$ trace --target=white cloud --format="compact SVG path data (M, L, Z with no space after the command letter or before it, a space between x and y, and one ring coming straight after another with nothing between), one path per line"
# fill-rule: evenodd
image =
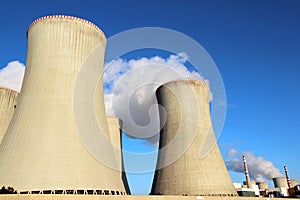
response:
M13 62L9 62L6 67L2 68L0 71L0 85L17 91L20 92L22 84L25 71L25 67L24 64L23 64L18 61L11 61Z
M195 79L204 80L200 73L195 71L191 71L183 64L188 60L188 55L185 53L181 53L177 55L172 55L165 59L158 56L147 58L134 59L127 61L122 59L118 59L105 65L104 80L104 84L106 89L105 96L106 111L108 115L114 115L123 120L123 128L125 132L134 137L151 138L159 132L158 109L155 94L156 88L167 82L175 80L188 78Z
M226 163L228 170L230 170L241 173L244 173L243 163L242 158L243 154L246 158L250 177L257 181L257 182L261 182L264 181L264 178L271 180L273 179L271 178L283 176L278 168L276 168L272 162L272 161L267 160L264 158L255 156L252 152L248 151L244 152L239 152L235 149L232 149L225 155L231 159L227 160L226 159Z
M226 153L227 158L228 157L231 157L236 155L239 153L234 149L230 149L229 152Z

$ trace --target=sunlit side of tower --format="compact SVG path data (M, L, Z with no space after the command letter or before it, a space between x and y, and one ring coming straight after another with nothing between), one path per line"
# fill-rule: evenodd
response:
M28 41L28 46L25 75L22 87L22 91L18 99L18 105L6 134L0 146L0 185L14 187L18 192L47 193L62 193L125 194L126 192L120 177L114 170L100 162L92 156L82 143L76 128L73 110L73 93L76 79L81 67L91 52L100 44L102 51L97 58L90 62L90 67L99 66L100 71L103 67L106 40L102 31L92 23L80 18L65 16L48 16L39 19L30 25L27 33ZM97 96L95 104L97 119L104 133L108 134L107 122L105 114L103 94L103 80L99 80L97 91ZM114 156L112 149L104 149L104 154Z
M8 127L13 115L14 111L16 107L16 103L18 95L18 92L7 88L3 87L0 86L0 144L1 142L3 137Z
M212 128L209 105L210 93L208 85L205 82L197 80L179 80L164 84L158 88L156 93L158 102L165 110L165 112L160 111L161 123L166 115L166 120L165 124L161 124L160 143L157 167L152 188L152 194L173 195L228 196L235 196L237 195L219 150ZM207 139L209 139L212 145L210 149L206 147ZM207 151L207 155L200 159L200 152ZM171 157L179 157L175 162L169 162Z
M119 118L112 116L107 116L107 122L110 135L111 142L114 147L115 148L113 148L117 163L117 168L122 170L118 172L124 184L125 189L127 194L130 194L130 190L127 179L124 167L124 163L122 151L122 126L122 122Z

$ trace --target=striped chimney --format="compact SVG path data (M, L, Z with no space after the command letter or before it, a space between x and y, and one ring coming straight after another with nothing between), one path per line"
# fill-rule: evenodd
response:
M248 169L247 164L247 162L245 156L241 157L243 158L244 170L246 178L246 182L247 188L251 188L250 178Z
M291 188L291 183L288 173L287 167L285 166L284 165L284 169L287 181L288 185L288 188Z

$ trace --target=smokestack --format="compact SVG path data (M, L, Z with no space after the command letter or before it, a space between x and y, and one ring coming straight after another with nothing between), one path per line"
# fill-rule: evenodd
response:
M248 188L251 188L250 178L248 169L247 164L247 162L245 156L241 157L243 158L244 169L246 178L246 184Z
M291 188L291 183L288 173L287 167L285 166L284 165L284 169L287 181L288 187L289 188Z

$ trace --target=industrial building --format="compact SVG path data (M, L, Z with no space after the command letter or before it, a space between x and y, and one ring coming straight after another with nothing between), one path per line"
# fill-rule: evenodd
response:
M267 182L262 182L256 183L256 181L250 179L246 158L247 157L243 156L243 163L246 181L243 182L243 185L239 183L234 183L234 186L239 195L239 196L256 197L271 197L275 198L284 197L300 197L300 186L298 185L298 181L295 179L290 180L288 173L287 167L285 165L284 168L285 174L286 176L279 177L275 177L272 179L274 184L274 188L269 188Z
M217 145L211 123L209 106L210 92L208 85L204 81L196 80L179 80L166 83L158 88L156 94L158 103L165 109L166 116L166 120L165 124L161 124L161 128L159 150L157 165L152 188L152 194L171 195L230 196L237 196L232 182ZM168 163L171 157L177 157L176 161ZM200 151L207 153L204 157L200 158ZM162 112L160 112L160 119L164 118ZM206 146L208 142L212 146ZM171 143L171 147L165 148Z
M102 70L104 58L106 38L102 31L92 23L79 18L59 15L40 18L31 24L27 31L28 44L25 75L21 92L18 98L18 104L9 127L0 146L0 185L12 187L21 193L64 194L127 194L121 178L120 173L96 160L83 145L77 132L73 112L73 91L77 76L86 58L95 47L100 45L103 51L90 64L92 68ZM96 114L98 122L105 133L109 135L105 113L103 95L103 80L100 80L97 87L99 97L95 99L97 106ZM114 152L107 148L104 153L114 159Z
M256 197L257 197L260 195L259 186L257 185L255 180L250 180L250 177L248 168L247 161L245 156L242 156L244 170L245 176L246 181L243 182L243 185L241 184L234 183L234 186L239 196Z
M17 99L19 93L16 91L8 88L2 87L0 85L0 144L1 142L3 137L6 132L7 129L12 118L14 111L16 107Z

